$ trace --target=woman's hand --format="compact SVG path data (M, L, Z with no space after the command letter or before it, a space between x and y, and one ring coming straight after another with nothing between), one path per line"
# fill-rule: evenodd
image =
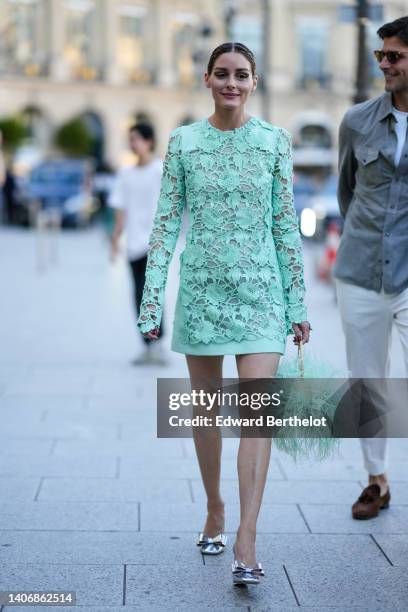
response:
M309 341L310 331L312 329L308 321L304 321L300 323L292 323L292 327L295 335L293 340L294 344L298 346L301 341L303 345Z
M153 340L157 340L158 338L159 331L159 327L157 327L152 330L148 332L143 333L143 336L146 338Z

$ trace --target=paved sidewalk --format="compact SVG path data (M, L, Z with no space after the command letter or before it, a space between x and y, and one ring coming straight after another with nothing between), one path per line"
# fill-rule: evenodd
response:
M202 558L194 542L205 516L205 500L191 440L156 440L155 377L187 377L183 356L172 354L169 368L131 367L128 363L140 345L132 315L127 270L123 262L111 267L102 232L95 230L63 233L59 242L59 261L40 273L36 269L35 236L26 231L0 230L1 321L0 325L0 590L76 590L77 605L87 612L147 611L238 610L285 612L297 610L317 611L400 612L408 610L408 441L395 439L391 445L392 506L375 521L352 521L349 509L366 479L357 442L349 440L342 445L339 456L329 462L296 464L274 451L259 524L258 555L267 573L261 587L234 590L230 577L231 547L239 515L235 462L237 441L224 440L223 485L227 516L228 550L217 558ZM308 247L306 253L310 315L314 329L314 351L344 369L344 344L331 290L313 281L314 248ZM177 280L176 262L170 270L167 312L169 330ZM393 374L402 375L399 347L395 344ZM235 376L233 359L226 358L225 376ZM35 610L60 611L73 608L42 606ZM0 612L12 611L14 607L0 607Z

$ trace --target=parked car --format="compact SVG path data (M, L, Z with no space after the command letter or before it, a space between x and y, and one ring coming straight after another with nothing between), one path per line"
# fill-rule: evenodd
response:
M25 186L25 194L27 206L32 209L39 208L45 210L53 209L60 212L62 225L67 226L76 226L87 225L97 210L92 191L92 169L88 160L82 159L54 159L40 163L32 169Z
M314 180L306 175L299 173L295 173L293 182L294 204L296 212L299 218L303 209L310 206L310 202L312 197L317 193L317 186Z
M40 148L31 142L28 142L18 148L13 157L12 164L12 169L14 174L19 177L28 176L32 169L44 161L44 151Z
M324 240L328 229L334 223L338 226L340 233L343 226L343 219L340 212L337 197L338 176L332 174L322 185L316 193L310 198L308 207L302 210L300 227L303 235L319 240Z

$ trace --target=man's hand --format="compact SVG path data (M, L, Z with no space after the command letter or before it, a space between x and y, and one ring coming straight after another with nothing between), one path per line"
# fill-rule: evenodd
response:
M294 344L298 346L301 341L303 345L309 341L310 331L312 329L308 321L304 321L300 323L292 323L292 327L295 335L293 340Z

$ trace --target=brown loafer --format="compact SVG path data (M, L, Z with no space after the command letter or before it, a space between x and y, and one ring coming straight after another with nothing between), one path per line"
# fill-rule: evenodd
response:
M376 517L381 509L388 508L391 497L389 487L383 496L380 495L381 491L379 484L372 484L363 489L363 490L357 501L352 505L352 515L354 519L370 519Z

